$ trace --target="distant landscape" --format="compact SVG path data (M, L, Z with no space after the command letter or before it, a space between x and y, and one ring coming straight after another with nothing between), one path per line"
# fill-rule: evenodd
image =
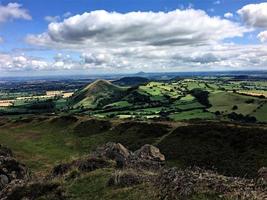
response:
M255 0L107 0L0 0L0 200L267 200L267 1Z
M124 77L118 79L111 77L107 80L73 79L58 81L54 80L30 81L1 82L0 114L16 114L51 113L59 114L76 113L82 113L93 117L111 119L109 118L148 120L167 120L176 121L196 119L215 120L232 121L254 123L265 123L267 118L266 112L267 106L267 84L263 75L256 79L257 76L239 75L232 76L228 75L216 75L210 74L195 76L175 76L173 75L169 77L164 74L153 75L144 73L141 77L134 76Z

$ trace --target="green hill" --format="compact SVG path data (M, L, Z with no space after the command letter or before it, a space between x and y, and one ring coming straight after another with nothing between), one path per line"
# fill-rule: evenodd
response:
M149 79L142 77L124 77L118 80L114 81L113 80L113 84L114 84L122 86L135 86L141 84L148 83L149 81Z
M80 90L75 93L71 99L71 103L73 107L77 107L92 108L97 108L105 105L109 103L117 101L123 96L125 90L126 89L121 87L114 85L108 81L104 80L97 80Z

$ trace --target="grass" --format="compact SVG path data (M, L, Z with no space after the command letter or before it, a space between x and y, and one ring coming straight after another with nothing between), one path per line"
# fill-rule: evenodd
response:
M111 199L118 200L122 199L133 200L139 199L141 200L156 199L153 193L153 187L147 184L142 184L130 187L112 187L107 185L108 180L111 175L113 171L112 169L101 169L92 172L80 178L70 182L66 183L67 191L67 195L71 196L71 199L76 200L88 200L86 199L95 200L113 200Z
M130 121L126 122L118 120L111 121L112 129L106 130L101 130L80 136L76 134L75 129L82 121L86 122L86 126L81 126L85 131L87 126L96 126L98 123L88 124L88 117L82 116L75 120L69 120L73 118L46 119L42 121L36 117L22 121L16 118L11 119L8 123L5 119L0 118L0 122L5 123L0 128L0 144L4 144L14 150L16 157L30 168L35 175L42 175L47 173L54 165L62 162L66 162L89 153L97 147L107 142L119 142L133 151L145 144L154 144L158 146L163 154L166 156L168 165L183 168L191 166L198 166L209 169L215 169L222 174L238 176L255 177L259 168L267 165L267 137L266 130L259 126L254 126L249 128L238 125L218 123L183 124L179 123L170 123L171 127L162 123L136 122ZM131 187L107 187L107 181L114 169L101 169L85 174L74 180L68 180L64 181L64 187L71 199L93 199L97 200L114 199L118 200L127 199L149 199L151 200L156 199L153 194L154 189L152 185L146 184L142 184ZM218 197L213 194L197 194L192 197L192 200L212 200ZM68 120L68 124L64 123L63 119Z
M40 124L37 126L32 125L22 126L16 126L9 129L3 128L0 129L0 143L8 146L15 151L17 157L23 161L28 166L35 171L43 171L50 169L53 165L59 161L64 160L68 160L71 156L75 156L79 155L79 151L75 147L75 143L72 135L67 131L69 130L55 128L55 127Z
M252 113L264 100L262 100L258 98L237 94L230 92L222 92L213 94L215 93L210 94L209 100L212 105L212 107L208 110L212 112L219 111L225 113L229 113L233 112L233 107L235 105L239 108L235 110L234 111L234 112L244 114L242 115L247 115ZM253 103L247 103L248 99L253 101Z
M111 104L109 104L106 106L104 107L117 108L117 109L120 108L130 107L132 104L127 101L119 101Z
M263 122L267 122L267 111L266 113L267 109L267 105L265 102L261 107L257 109L255 113L251 113L253 114L251 115L256 117L258 121Z
M203 109L195 109L193 110L187 111L183 111L178 113L174 113L169 115L170 119L177 121L183 120L200 119L214 119L214 115L211 113L203 111Z
M134 150L147 143L151 144L161 136L168 132L168 126L163 125L140 123L122 123L111 130L99 128L93 131L89 131L102 124L98 123L89 123L93 121L84 120L86 123L79 126L80 122L72 122L68 121L68 124L58 120L47 120L40 122L34 120L30 122L21 122L17 120L10 122L4 126L0 126L0 143L9 147L14 151L19 160L20 160L32 169L33 173L44 173L51 169L51 167L60 162L69 160L75 157L87 154L95 148L108 142L119 142L124 144ZM78 134L84 130L89 130L88 133L82 135Z
M165 155L171 164L176 164L180 167L197 166L205 168L217 170L219 173L231 176L254 177L257 175L257 171L262 167L267 165L267 134L266 130L255 127L245 128L247 127L236 127L233 125L229 125L213 122L215 123L204 123L197 125L190 125L182 127L179 127L158 144L158 146Z

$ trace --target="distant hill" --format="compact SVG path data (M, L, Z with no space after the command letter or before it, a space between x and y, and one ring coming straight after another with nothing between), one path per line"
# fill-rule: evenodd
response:
M125 88L117 86L105 80L98 80L88 85L82 89L76 92L72 97L70 101L71 101L72 106L77 107L91 108L95 108L103 106L109 103L114 102L118 100L123 96L125 91L126 91Z
M149 82L149 79L142 77L124 77L120 79L112 82L114 84L122 86L134 86L145 83Z

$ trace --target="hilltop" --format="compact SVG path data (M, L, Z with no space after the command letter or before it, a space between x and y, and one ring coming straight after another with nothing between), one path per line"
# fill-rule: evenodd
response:
M125 90L124 88L115 85L108 81L104 80L98 80L88 85L82 89L76 92L71 98L71 102L74 107L95 108L100 107L108 103L113 102L119 99L123 94Z
M112 83L117 85L124 86L134 86L142 84L149 82L149 79L144 77L124 77L118 80L113 81Z

